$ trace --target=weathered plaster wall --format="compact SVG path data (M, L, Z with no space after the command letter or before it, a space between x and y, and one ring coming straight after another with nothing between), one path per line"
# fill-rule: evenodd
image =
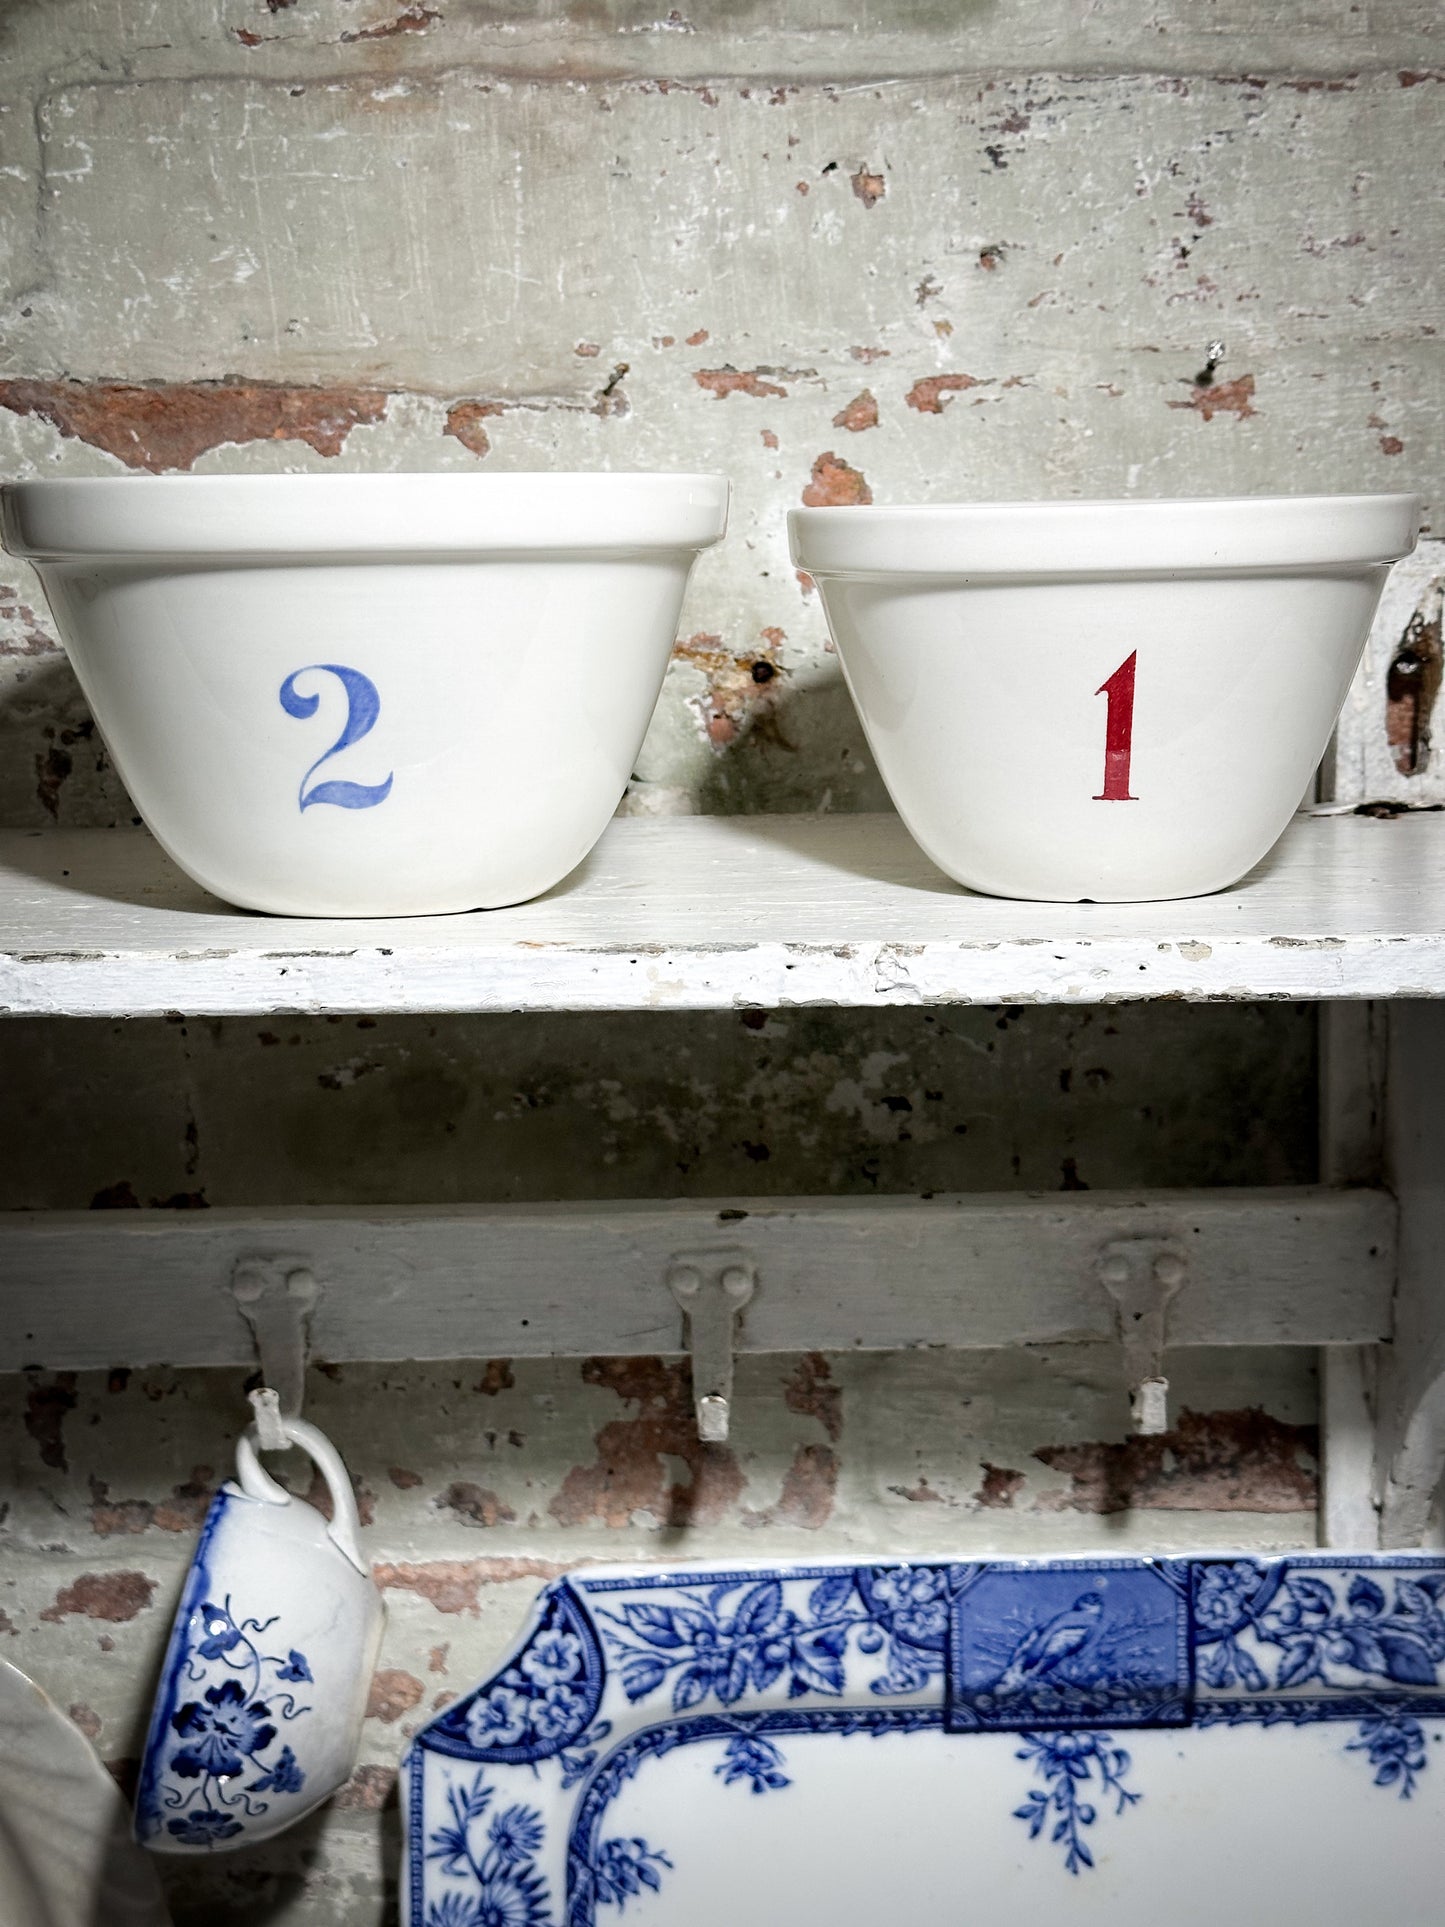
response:
M0 14L0 460L6 474L424 467L719 466L737 483L733 536L700 567L665 693L626 808L723 810L881 807L883 800L809 591L786 560L781 512L797 500L1435 486L1440 454L1443 32L1434 4L1332 0L901 0L894 4L533 5L495 0L12 0ZM14 1021L0 1033L0 1206L57 1208L1308 1181L1315 1174L1314 1015L1278 1006L1064 1011L97 1025ZM1313 1362L1289 1353L1179 1356L1173 1434L1130 1446L1114 1357L1070 1348L1046 1355L745 1360L731 1448L699 1448L676 1361L465 1361L449 1367L315 1368L308 1406L352 1462L392 1617L359 1774L323 1817L263 1853L174 1876L178 1919L316 1927L386 1921L398 1839L391 1780L407 1730L498 1656L539 1579L580 1559L694 1554L1308 1542L1315 1498ZM0 1651L35 1673L125 1776L193 1529L245 1409L232 1376L123 1369L109 1376L34 1374L0 1393ZM44 827L130 818L27 571L0 564L0 822Z
M355 467L718 466L737 484L732 540L704 560L630 806L666 809L876 807L882 799L810 592L786 557L782 511L800 500L1437 486L1445 223L1438 141L1445 60L1436 9L1420 4L1028 6L1026 0L878 8L860 22L833 8L423 7L350 0L118 6L63 0L10 8L0 28L9 84L0 119L0 465L16 473ZM39 823L123 815L27 573L11 564L0 592L0 812Z

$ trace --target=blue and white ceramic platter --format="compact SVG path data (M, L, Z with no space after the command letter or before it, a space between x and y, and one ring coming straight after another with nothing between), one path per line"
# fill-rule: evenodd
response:
M1298 1922L1314 1927L1440 1927L1445 1903L1445 1555L1228 1557L587 1569L547 1588L511 1661L421 1729L404 1762L406 1927L720 1927L1065 1921L1122 1927Z

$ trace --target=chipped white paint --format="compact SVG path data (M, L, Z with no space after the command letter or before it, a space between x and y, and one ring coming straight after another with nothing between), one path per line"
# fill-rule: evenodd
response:
M641 1010L949 1003L1090 1003L1166 996L1200 999L1431 997L1445 995L1445 819L1424 815L1404 819L1296 818L1275 854L1237 891L1169 904L1036 905L970 895L936 873L894 817L617 819L575 877L541 900L499 912L382 922L258 918L230 913L179 875L147 837L122 831L0 835L0 1011L82 1016L347 1011Z
M1376 1492L1381 1505L1381 1542L1385 1547L1445 1542L1445 1493L1440 1485L1445 1468L1445 1153L1441 1093L1445 1086L1445 1007L1405 1004L1390 1010L1388 1173L1401 1205L1395 1341L1380 1353L1376 1407Z
M1442 54L1438 8L1426 0L1216 0L1205 10L1187 0L1095 0L1042 11L1033 0L998 0L983 9L930 0L791 0L785 10L711 0L663 10L652 0L556 0L525 6L482 0L459 11L389 0L311 0L294 11L247 0L235 5L184 8L138 0L118 12L99 0L50 0L16 52L24 64L100 77L115 70L207 80L225 72L331 80L339 74L423 73L471 62L505 75L552 77L597 71L707 82L722 76L863 83L940 72L1037 72L1052 64L1067 72L1270 73L1351 76L1370 68L1429 68Z
M1376 1487L1377 1431L1371 1402L1378 1347L1327 1346L1320 1353L1321 1484L1320 1501L1320 1541L1325 1546L1369 1551L1379 1544L1380 1526Z

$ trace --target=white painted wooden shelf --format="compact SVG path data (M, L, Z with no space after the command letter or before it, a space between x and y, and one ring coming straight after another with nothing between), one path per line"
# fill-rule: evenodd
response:
M734 1351L1117 1342L1139 1424L1157 1430L1168 1349L1182 1345L1296 1344L1320 1348L1325 1392L1323 1532L1328 1543L1418 1544L1436 1528L1445 1449L1445 1215L1438 1095L1445 1082L1445 814L1422 811L1394 818L1304 814L1244 885L1209 898L1130 906L1026 904L975 896L942 878L892 816L618 819L574 876L539 901L498 912L378 922L270 918L233 911L185 880L143 831L0 833L0 1013L83 1017L289 1013L478 1012L948 1004L1082 1004L1155 998L1319 1000L1331 1005L1324 1096L1326 1188L1035 1198L725 1201L400 1211L0 1214L0 1368L163 1362L262 1366L299 1389L307 1323L322 1354L357 1359L691 1349L702 1436L724 1435ZM1392 1191L1348 1187L1383 1161Z
M1168 997L1199 1000L1421 998L1445 996L1445 814L1419 813L1401 817L1301 816L1244 885L1213 897L1142 905L1035 905L972 895L941 876L893 816L618 818L589 860L547 897L515 908L448 917L376 921L272 918L235 912L188 882L143 831L0 833L0 1013L86 1016L669 1009L970 1003L1075 1004Z

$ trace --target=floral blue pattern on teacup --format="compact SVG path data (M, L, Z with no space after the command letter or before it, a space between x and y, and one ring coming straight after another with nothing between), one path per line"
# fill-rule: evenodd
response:
M313 1708L298 1693L314 1679L306 1655L294 1647L272 1652L268 1637L279 1615L263 1618L236 1611L229 1593L219 1601L202 1597L178 1618L162 1684L167 1704L153 1726L136 1822L143 1839L164 1830L181 1846L205 1848L239 1837L244 1823L268 1813L272 1796L301 1792L307 1779L288 1736L295 1723L304 1721ZM221 1523L231 1499L223 1492L213 1505L202 1539L203 1547ZM187 1593L200 1591L207 1575L205 1563L198 1557Z
M183 1681L200 1684L200 1692L171 1715L170 1724L180 1743L170 1757L169 1770L177 1779L196 1783L189 1793L177 1787L163 1796L167 1829L179 1839L200 1844L233 1836L242 1830L235 1809L252 1818L267 1811L266 1794L300 1792L306 1777L282 1731L286 1723L304 1718L312 1709L299 1703L290 1687L313 1680L305 1655L293 1648L283 1657L262 1652L260 1641L276 1619L234 1618L229 1597L224 1603L202 1602L199 1615L205 1632L184 1664Z
M237 1447L237 1481L220 1489L206 1518L173 1625L148 1735L136 1803L136 1837L157 1852L210 1852L266 1838L294 1822L342 1784L351 1771L382 1622L382 1603L356 1541L355 1505L345 1470L328 1441L303 1421L286 1419L287 1436L306 1450L325 1477L332 1501L332 1518L290 1494L261 1470L248 1435Z

